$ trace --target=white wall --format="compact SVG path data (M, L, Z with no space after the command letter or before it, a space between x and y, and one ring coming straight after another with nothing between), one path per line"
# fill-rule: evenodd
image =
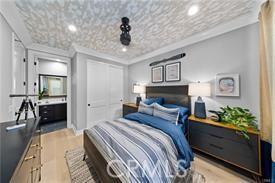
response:
M77 102L77 54L75 54L72 59L71 62L71 84L72 92L71 90L72 98L72 102L71 100L72 105L71 116L72 121L72 125L77 129L78 129L77 124L77 107L78 109Z
M72 61L72 123L75 127L77 130L81 130L85 128L86 128L87 120L87 115L86 110L87 112L87 105L86 107L87 101L87 59L91 60L98 61L115 65L118 65L123 66L124 72L124 101L128 100L128 67L118 63L99 58L84 54L80 53L76 53L73 58Z
M181 85L199 81L204 82L211 82L212 86L212 98L205 98L207 110L212 109L218 110L220 106L228 105L233 106L240 106L248 108L259 118L259 66L258 62L259 58L258 41L259 38L258 33L258 24L253 24L248 26L238 29L210 39L191 45L185 47L163 55L138 63L129 66L129 97L131 101L135 101L135 95L131 92L133 83L138 82L142 82L149 83L149 85ZM169 57L182 52L186 52L186 57L180 59L182 66L181 74L182 78L181 82L154 84L151 83L151 67L149 67L149 63ZM214 81L217 73L240 73L240 97L216 97L214 93ZM194 98L191 99L194 103Z
M41 74L56 75L63 76L67 76L67 64L62 62L52 61L38 58L39 62L38 73Z
M12 35L13 31L12 29L1 14L0 15L0 46L0 122L11 120L13 116L12 111L12 100L9 96L12 92L12 56L12 41L13 37Z

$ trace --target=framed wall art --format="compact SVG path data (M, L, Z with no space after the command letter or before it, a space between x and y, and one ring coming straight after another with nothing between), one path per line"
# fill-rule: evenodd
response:
M177 63L166 64L165 67L165 81L167 82L171 82L180 81L181 79L181 62L175 62Z
M240 87L239 74L217 74L216 77L215 90L216 96L233 96L235 97L240 96Z
M158 66L156 67L152 67L151 74L152 83L159 83L163 82L164 78L163 79L164 75L163 77L164 73L163 75L164 71L163 72L164 68L163 66Z

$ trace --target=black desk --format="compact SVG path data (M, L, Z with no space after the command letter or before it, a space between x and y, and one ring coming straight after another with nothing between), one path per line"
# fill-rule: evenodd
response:
M33 119L29 119L25 127L9 131L6 131L6 127L11 126L15 124L15 121L0 123L1 132L0 145L1 159L0 163L1 163L0 171L1 183L5 183L9 181L13 175L13 174L16 169L18 164L22 161L22 157L24 153L28 147L33 136L36 130L39 123L39 118L35 120ZM24 121L20 121L21 124Z

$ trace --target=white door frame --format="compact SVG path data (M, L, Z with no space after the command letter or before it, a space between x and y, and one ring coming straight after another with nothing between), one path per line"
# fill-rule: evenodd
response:
M28 50L28 54L27 73L27 89L28 93L32 86L29 86L29 78L32 77L33 73L31 72L32 70L32 66L34 65L34 61L39 58L51 60L66 63L67 65L67 128L72 128L71 115L71 58L57 55L44 52L37 51L33 50ZM38 81L36 81L37 83L36 87L38 92Z

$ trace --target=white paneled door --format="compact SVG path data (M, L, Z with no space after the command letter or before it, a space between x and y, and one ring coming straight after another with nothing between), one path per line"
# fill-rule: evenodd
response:
M108 65L99 62L95 62L89 61L87 63L87 127L89 128L93 126L98 123L98 122L103 120L107 120L108 110L108 84L106 81L109 79L108 74Z
M120 117L122 114L123 90L123 68L121 67L111 65L99 62L91 61L87 61L87 127L89 128L101 121L113 119Z
M109 97L110 95L109 104L109 115L111 120L114 119L121 117L122 113L123 94L123 68L118 66L109 65Z

